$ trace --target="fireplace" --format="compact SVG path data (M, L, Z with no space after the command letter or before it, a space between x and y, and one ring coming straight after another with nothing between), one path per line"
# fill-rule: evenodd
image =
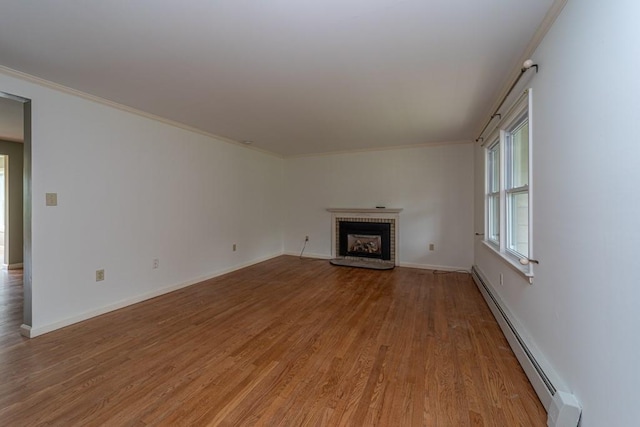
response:
M338 221L339 235L339 255L344 256L363 257L390 261L391 237L390 239L391 223L381 223L350 221Z
M398 264L398 254L397 250L399 213L402 209L377 209L328 209L332 214L332 251L333 255L332 264L337 265L381 269L389 269Z

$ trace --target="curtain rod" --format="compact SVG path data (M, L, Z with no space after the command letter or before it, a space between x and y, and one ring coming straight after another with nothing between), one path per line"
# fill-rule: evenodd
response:
M535 67L537 74L538 70L538 64L535 64L531 59L527 59L529 60L524 61L523 66L520 71L520 73L510 87L505 95L500 102L494 113L492 114L475 141L477 142L484 139L482 136L493 119L497 116L502 116L498 112L515 87L521 79L524 74L531 68Z

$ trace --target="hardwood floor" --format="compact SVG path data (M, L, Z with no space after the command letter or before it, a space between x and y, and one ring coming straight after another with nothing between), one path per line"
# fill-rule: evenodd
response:
M0 425L23 426L43 425L78 426L162 425L369 426L545 426L546 414L469 274L435 274L431 271L399 268L387 272L330 266L328 262L284 256L29 340L19 336L18 288L3 288L0 358Z

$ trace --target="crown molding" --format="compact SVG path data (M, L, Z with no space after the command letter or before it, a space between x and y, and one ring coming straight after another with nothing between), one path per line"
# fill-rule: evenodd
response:
M472 144L473 140L464 140L460 141L442 141L408 145L390 146L381 147L346 150L324 152L314 153L283 156L286 159L290 159L310 157L316 157L337 155L362 153L384 151L414 149L439 146L448 145L468 144Z
M189 125L139 110L135 108L84 92L53 82L16 70L0 65L0 73L32 83L60 92L123 111L181 129L223 142L279 158L283 158L282 155L237 141L232 139L207 132Z
M512 67L512 71L509 75L488 111L492 112L496 110L500 101L507 93L512 83L520 74L524 61L531 58L548 32L553 25L565 6L568 0L555 0L547 12L541 23L526 47L523 53ZM483 119L479 122L475 135L479 134L484 124L489 118L483 115Z

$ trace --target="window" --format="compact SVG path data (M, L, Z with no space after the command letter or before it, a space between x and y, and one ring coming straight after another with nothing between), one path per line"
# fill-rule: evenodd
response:
M487 232L488 240L499 246L500 226L500 144L498 139L489 149L487 155L487 169L488 173L487 180Z
M528 257L529 223L529 193L528 189L529 179L529 129L528 114L511 129L505 133L506 151L506 159L505 164L506 172L506 183L505 188L507 209L506 213L507 231L507 249L517 255Z
M530 193L529 189L530 177L530 90L512 109L510 113L499 123L498 130L486 149L486 182L485 203L486 209L485 242L503 256L512 262L529 257L531 244L530 237Z

